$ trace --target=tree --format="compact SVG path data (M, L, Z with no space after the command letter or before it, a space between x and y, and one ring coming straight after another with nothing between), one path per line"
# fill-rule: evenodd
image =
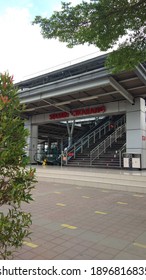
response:
M57 38L62 42L67 42L67 47L72 47L76 45L88 43L97 46L102 51L107 51L114 48L113 52L108 55L107 66L113 68L114 72L127 69L132 69L141 62L146 61L146 0L92 0L89 2L83 2L73 7L70 3L66 3L62 2L62 10L58 12L54 12L50 18L44 18L40 16L36 16L32 24L39 24L41 28L41 32L44 38Z
M28 163L28 159L25 155L24 148L26 144L26 138L28 135L28 131L24 127L24 121L21 117L22 113L22 108L19 101L18 93L13 83L13 78L7 73L3 74L0 74L0 259L6 259L13 256L13 250L21 246L22 246L24 238L28 237L30 233L29 228L31 221L31 214L22 210L22 203L29 203L32 199L31 191L34 187L35 179L35 170L31 168L26 168Z

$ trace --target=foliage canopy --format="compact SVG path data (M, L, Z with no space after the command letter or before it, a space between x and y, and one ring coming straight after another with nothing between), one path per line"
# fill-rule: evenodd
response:
M88 43L97 46L102 51L107 51L114 48L114 51L110 54L107 63L111 67L116 71L134 68L138 63L146 60L146 0L92 0L89 2L84 1L80 4L73 6L69 3L62 2L62 10L54 12L50 18L44 18L40 16L36 16L32 24L39 24L41 28L41 32L44 38L57 38L62 42L67 42L67 47L72 47L76 45Z

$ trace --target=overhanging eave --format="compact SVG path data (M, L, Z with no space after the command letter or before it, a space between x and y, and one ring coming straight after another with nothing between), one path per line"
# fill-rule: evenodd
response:
M90 81L88 80L83 82L79 80L78 80L76 84L68 86L69 87L62 87L62 85L61 85L56 88L54 87L53 89L48 87L47 89L45 86L45 90L42 89L41 91L36 89L31 89L23 95L24 94L20 94L20 102L23 103L29 103L44 99L50 98L67 95L68 94L72 94L81 91L85 90L89 90L98 87L103 87L107 85L109 85L109 79L107 78L103 78L99 79L95 79Z

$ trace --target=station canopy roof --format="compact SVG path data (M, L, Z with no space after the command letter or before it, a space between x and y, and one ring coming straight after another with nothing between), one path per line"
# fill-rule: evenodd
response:
M132 71L124 71L120 73L113 74L105 68L105 61L108 54L96 57L65 67L31 78L25 80L15 84L19 90L20 98L22 101L28 98L28 102L26 104L25 117L46 113L51 114L56 112L71 111L80 108L84 108L98 106L111 102L127 99L132 104L137 96L146 99L146 62L142 63ZM45 88L45 98L42 93ZM39 91L39 97L35 99L34 96L38 95ZM56 121L57 126L60 122ZM89 86L91 82L93 86Z

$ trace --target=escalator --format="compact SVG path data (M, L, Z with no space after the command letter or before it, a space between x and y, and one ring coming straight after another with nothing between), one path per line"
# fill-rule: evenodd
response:
M50 149L49 151L37 152L34 157L35 162L40 165L44 164L49 165L61 165L61 156L60 151L59 151L55 148Z

